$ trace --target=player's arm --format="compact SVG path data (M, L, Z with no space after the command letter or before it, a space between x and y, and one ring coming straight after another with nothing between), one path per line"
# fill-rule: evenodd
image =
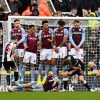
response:
M62 43L58 46L61 47L66 43L67 43L68 34L68 30L66 29L64 29L64 35Z
M73 69L76 70L80 70L81 67L79 66L75 67L74 65Z
M24 46L24 49L27 49L28 48L27 43L27 34L25 37L25 41L23 42Z
M83 43L84 43L85 39L85 28L82 28L82 39L78 46L80 48Z
M80 48L83 43L84 43L85 39L85 28L82 28L82 39L79 44L78 47Z
M38 43L37 44L39 52L42 48L42 31L43 30L39 31L38 36Z
M75 47L77 46L74 41L72 37L72 28L69 28L69 39L72 45Z
M47 40L53 44L54 44L54 31L50 29L49 31L51 31L51 37L52 35L51 39L49 39Z
M21 39L17 42L17 46L18 45L24 42L26 37L26 34L24 29L22 28L21 27L22 35L22 39Z

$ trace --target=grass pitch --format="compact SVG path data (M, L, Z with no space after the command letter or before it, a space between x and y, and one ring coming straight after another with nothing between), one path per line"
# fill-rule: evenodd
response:
M13 92L9 93L2 93L4 92L0 93L0 100L100 100L100 92L15 92L11 93Z

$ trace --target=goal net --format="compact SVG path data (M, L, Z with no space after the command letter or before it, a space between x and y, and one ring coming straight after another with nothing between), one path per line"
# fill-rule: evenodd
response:
M27 17L19 16L9 16L8 22L5 22L4 25L5 34L4 35L4 45L9 39L10 41L10 32L13 26L13 24L15 19L19 19L21 23L21 25L26 31L27 32L29 25L33 24L37 28L37 32L41 29L42 23L42 21L46 19L47 21L48 19L49 27L54 30L57 26L57 21L60 19L64 20L66 24L65 25L65 26L68 30L71 27L73 27L73 21L76 20L80 20L81 24L81 28L82 27L86 28L85 34L84 51L84 55L85 71L85 77L87 81L88 81L91 86L92 86L93 78L94 75L93 75L95 72L90 71L87 66L87 64L90 60L94 60L96 62L98 70L100 66L100 18L88 17L74 17L76 18L72 17L39 17L25 16ZM25 82L30 82L31 78L30 80L30 73L29 69L27 69L25 77ZM76 91L85 90L81 84L80 85L80 81L77 85L76 83L75 89ZM38 70L39 59L39 55L38 58L38 63L36 67L36 70ZM58 63L59 72L61 70L60 63ZM61 75L59 73L59 77L62 79ZM98 88L99 84L99 82L97 86Z

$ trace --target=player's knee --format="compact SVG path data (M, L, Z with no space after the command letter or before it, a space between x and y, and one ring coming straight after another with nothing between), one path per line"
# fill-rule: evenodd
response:
M42 61L41 59L40 64L45 64L45 61Z
M32 68L33 66L33 68L37 65L33 64L30 64Z
M51 60L51 64L50 62L51 66L52 66L56 64L56 61L55 60Z

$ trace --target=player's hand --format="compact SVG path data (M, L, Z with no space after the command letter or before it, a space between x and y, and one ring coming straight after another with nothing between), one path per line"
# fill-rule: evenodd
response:
M42 47L40 46L38 46L37 49L37 51L41 52Z
M75 48L76 51L79 51L80 49L77 45Z
M13 48L14 49L16 49L17 45L17 44L14 43Z
M29 47L27 45L24 45L24 50L25 50Z
M0 44L2 44L2 41L0 41Z
M52 42L54 41L50 39L46 39L50 42Z
M55 52L59 52L59 48L57 47L54 48Z

